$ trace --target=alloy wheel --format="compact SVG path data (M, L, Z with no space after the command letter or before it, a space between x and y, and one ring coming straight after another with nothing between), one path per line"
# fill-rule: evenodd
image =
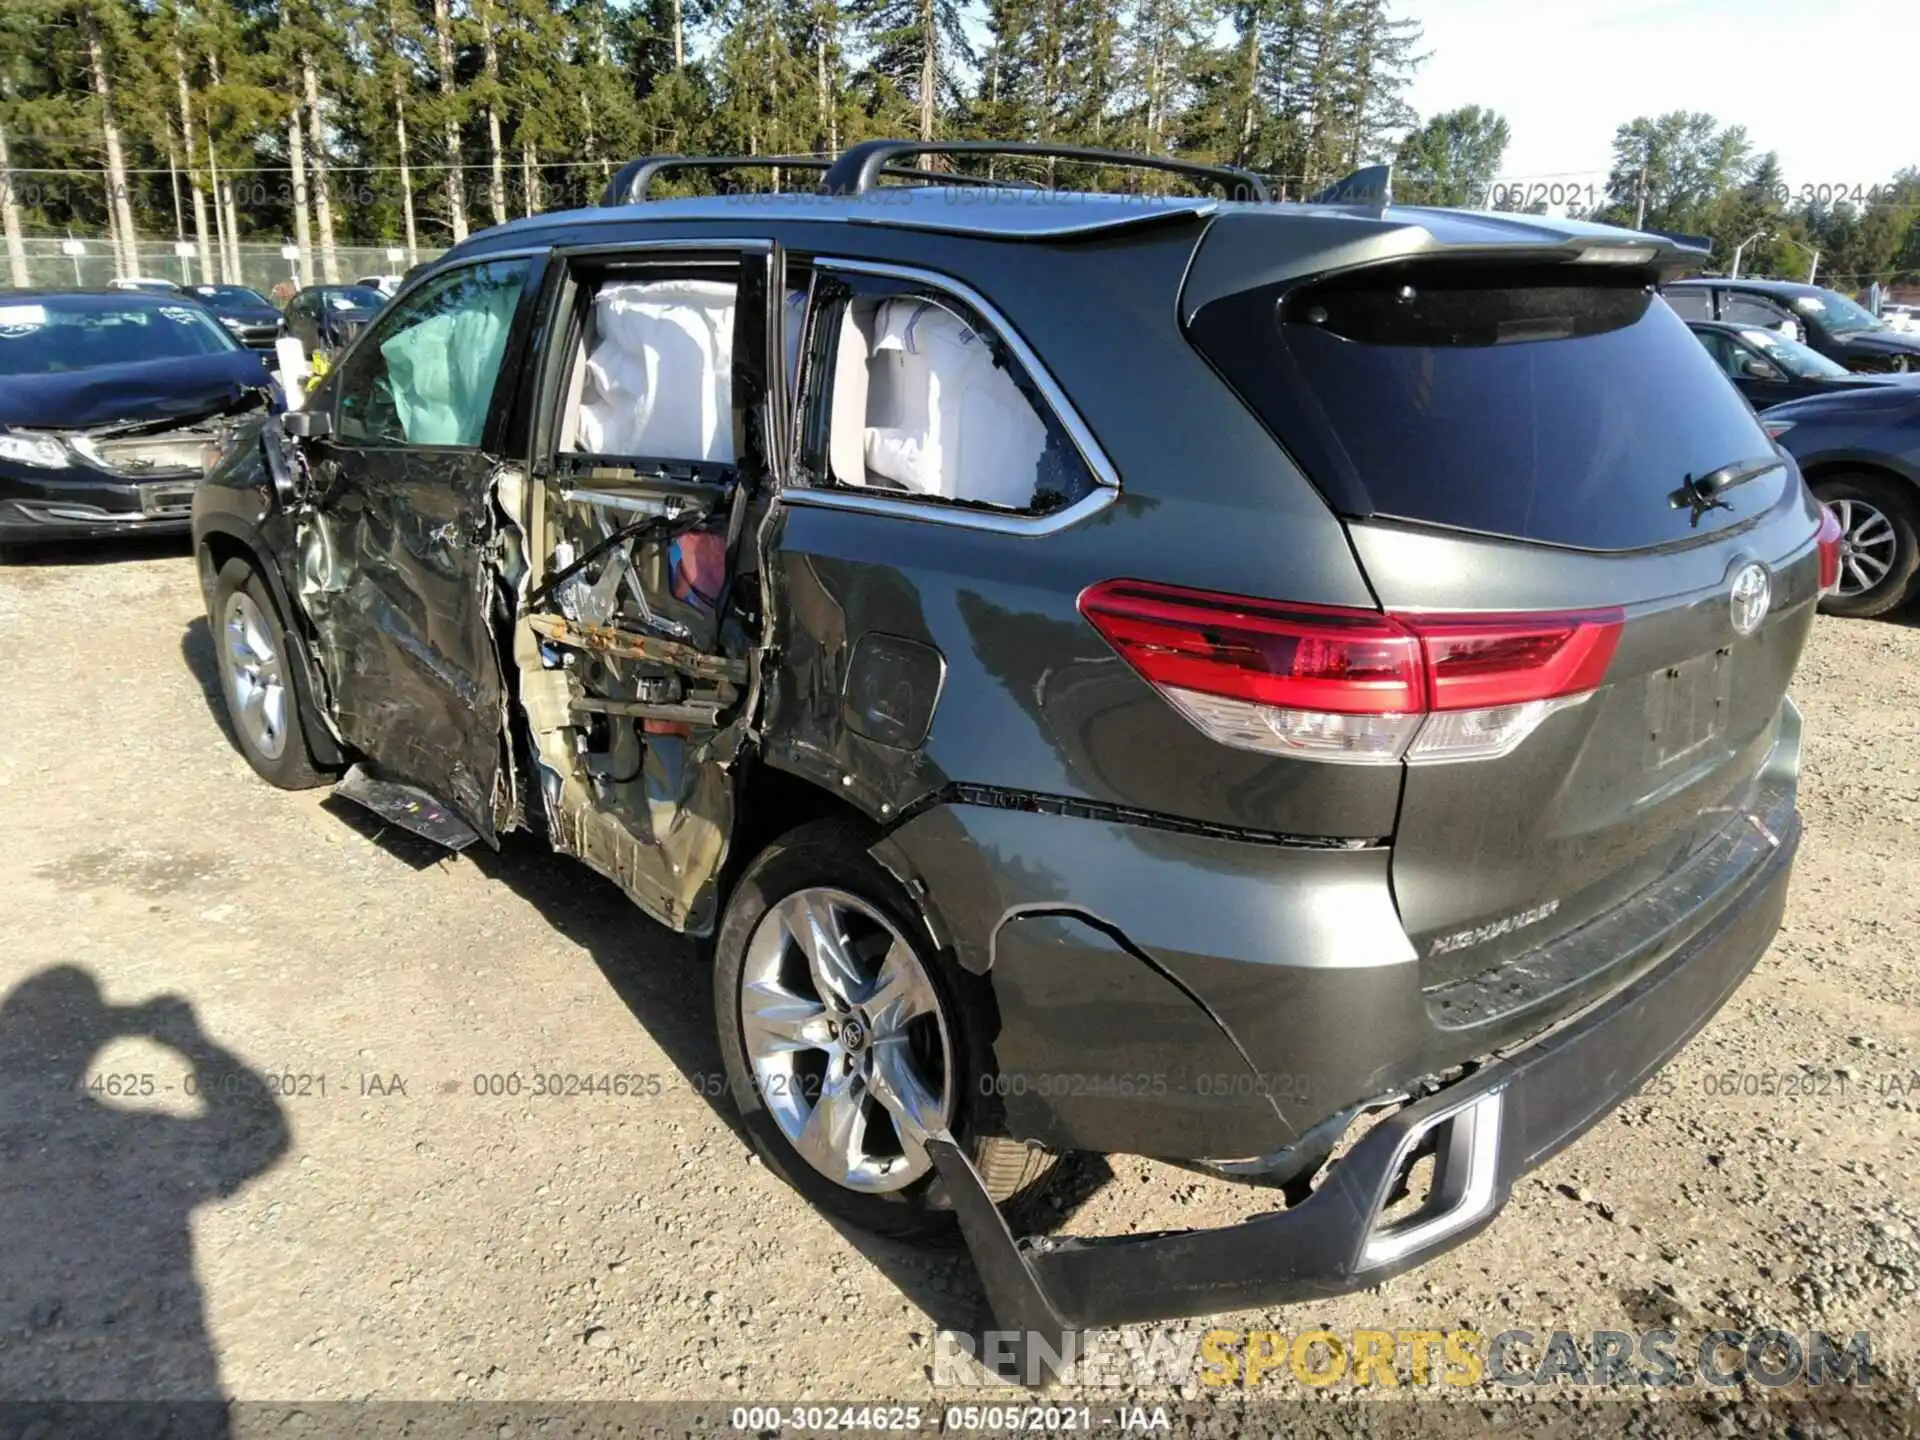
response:
M287 744L287 694L281 658L273 639L273 630L262 610L244 590L232 592L225 603L222 626L226 653L230 705L233 722L250 748L266 760L278 759Z
M1859 596L1875 588L1890 572L1897 556L1897 536L1891 520L1878 508L1858 498L1848 497L1828 501L1842 530L1840 575L1837 594L1845 599Z
M932 1168L924 1141L949 1124L956 1100L952 1042L938 993L918 953L869 902L843 890L810 887L786 896L762 917L747 943L740 988L741 1037L763 1104L793 1148L822 1175L851 1190L875 1194L896 1191L916 1182Z

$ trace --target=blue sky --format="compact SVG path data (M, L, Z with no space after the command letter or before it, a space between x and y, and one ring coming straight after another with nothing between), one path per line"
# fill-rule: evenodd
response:
M1757 152L1778 151L1788 184L1872 185L1920 159L1920 0L1394 0L1397 13L1421 21L1428 59L1418 72L1408 99L1422 118L1472 102L1490 106L1507 117L1512 133L1502 178L1552 176L1603 183L1615 126L1637 115L1681 109L1708 111L1725 124L1743 124Z

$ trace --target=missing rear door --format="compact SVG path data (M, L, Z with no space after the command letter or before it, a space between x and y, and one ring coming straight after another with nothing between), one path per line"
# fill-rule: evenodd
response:
M715 884L733 827L734 767L743 749L760 618L750 518L771 468L783 375L768 363L780 342L780 258L774 246L764 245L576 260L546 386L550 394L528 506L529 573L513 650L553 843L615 879L640 906L675 928L704 934L713 924Z

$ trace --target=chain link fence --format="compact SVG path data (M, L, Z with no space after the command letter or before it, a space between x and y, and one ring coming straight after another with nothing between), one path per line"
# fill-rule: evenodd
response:
M284 256L282 245L254 242L227 245L224 260L218 242L209 239L210 276L202 273L198 249L190 242L143 239L138 244L136 274L186 285L204 282L243 284L270 295L324 280L320 247L314 247L310 266ZM122 274L110 237L25 237L27 285L34 288L98 288ZM350 283L368 275L402 274L414 264L428 262L445 252L439 248L420 248L410 253L403 247L344 245L335 247L336 272L340 283ZM12 278L5 257L0 257L0 283Z

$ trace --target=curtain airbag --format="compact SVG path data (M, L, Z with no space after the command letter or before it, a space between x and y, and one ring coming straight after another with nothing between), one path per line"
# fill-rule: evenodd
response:
M1032 504L1038 469L1047 441L1045 426L1006 370L997 365L987 340L946 309L926 301L903 297L882 304L876 318L865 458L868 469L917 493L1021 509Z
M579 413L578 448L588 453L728 463L734 459L731 402L732 344L736 287L730 282L675 279L607 284L594 296L592 328L585 358L587 381Z

